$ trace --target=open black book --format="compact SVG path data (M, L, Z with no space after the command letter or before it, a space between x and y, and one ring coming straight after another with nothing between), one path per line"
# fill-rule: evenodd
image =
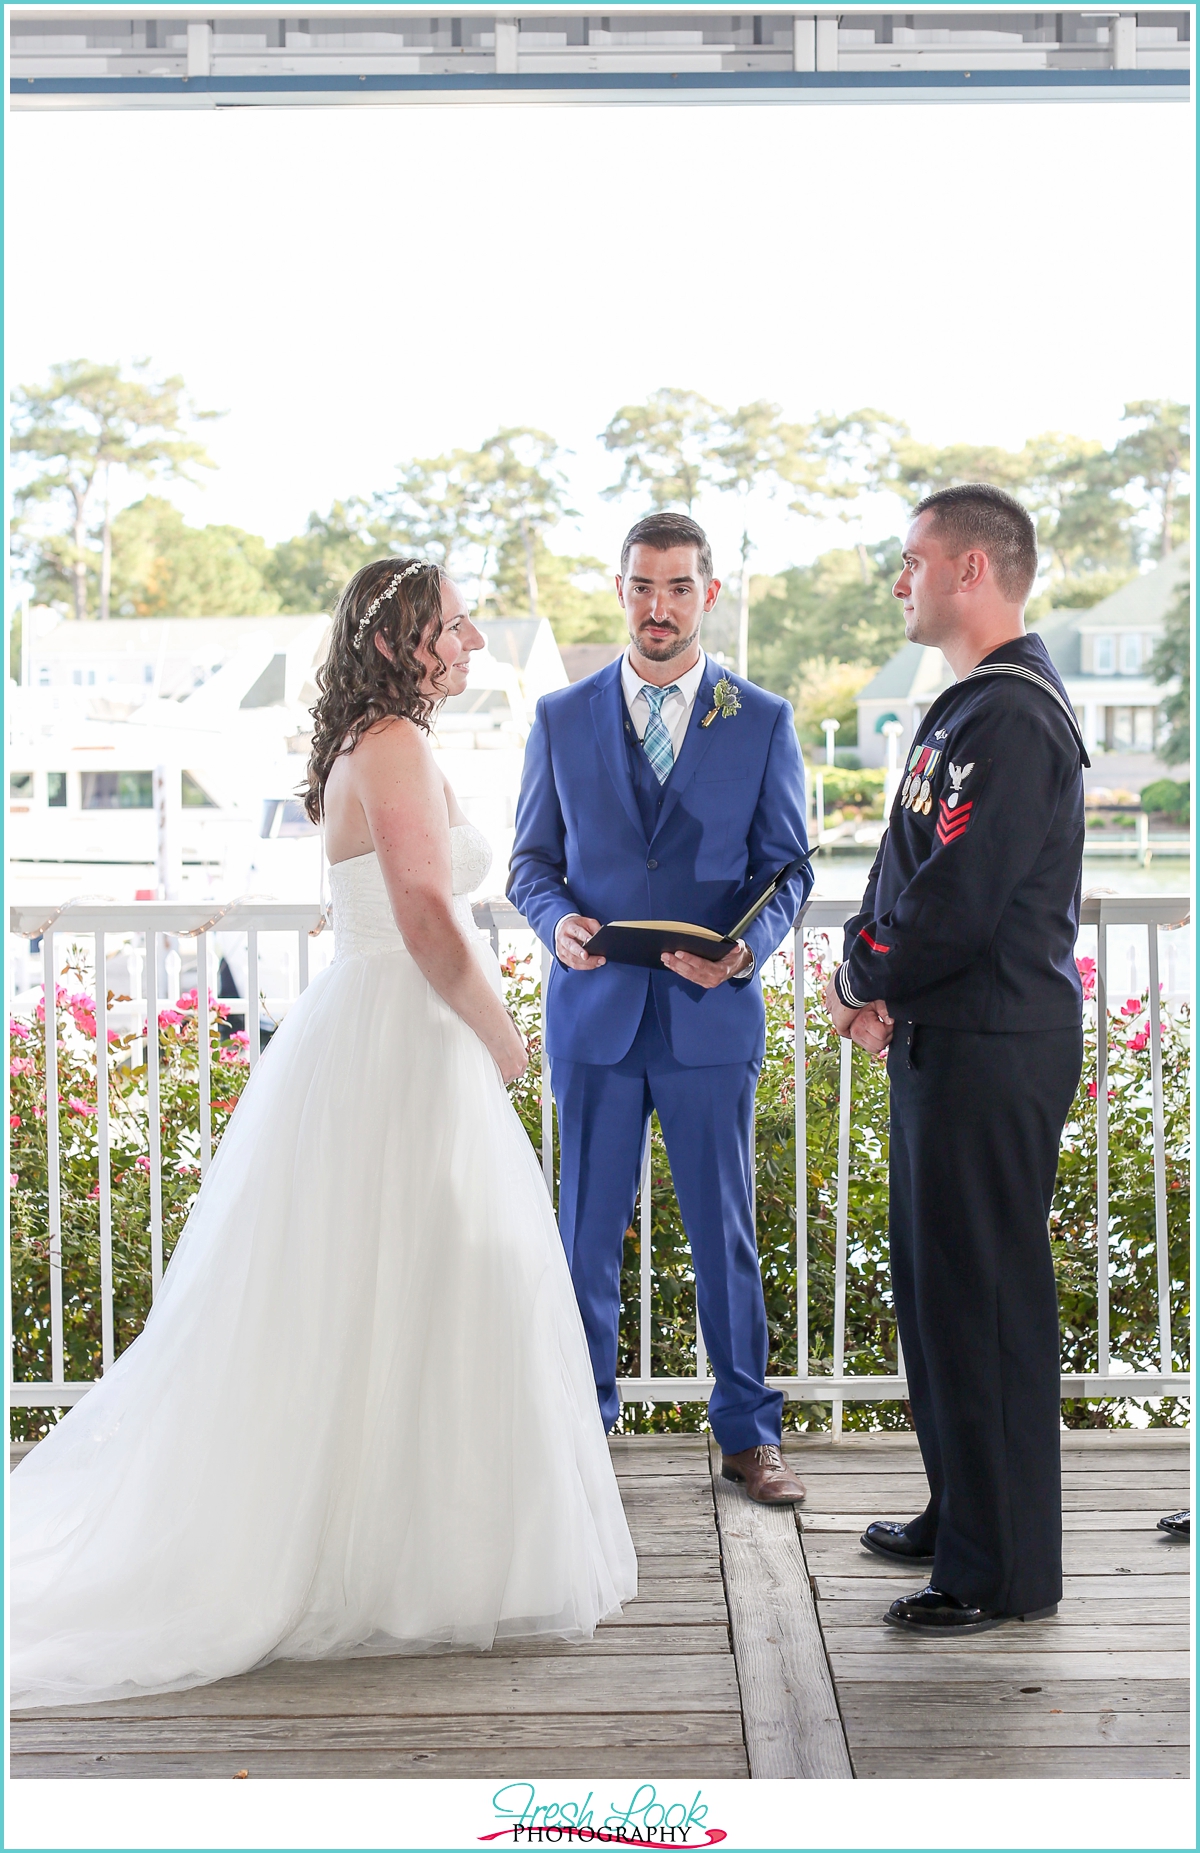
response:
M684 951L716 963L732 952L745 931L776 894L810 859L811 851L784 864L770 876L753 884L743 900L743 910L725 933L694 924L672 921L615 921L602 926L583 948L589 956L602 956L615 962L654 968L661 966L661 953Z

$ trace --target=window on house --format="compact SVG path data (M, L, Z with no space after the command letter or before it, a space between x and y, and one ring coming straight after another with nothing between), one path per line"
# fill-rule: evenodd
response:
M51 683L51 673L49 665L43 664L39 666L38 675L38 685L42 687L48 687Z
M81 777L81 803L83 809L153 809L153 773L147 771L122 771L82 772Z
M84 674L82 668L75 668L72 672L72 681L74 686L83 686Z
M1142 661L1141 638L1138 633L1123 635L1120 640L1120 670L1123 675L1134 675L1140 672Z
M34 781L32 772L24 771L14 771L9 774L10 794L10 800L30 801L33 797Z
M152 684L154 680L154 666L148 662L143 665L143 682L146 684Z
M48 789L47 802L50 807L59 808L65 808L67 804L67 774L62 771L50 771L47 776L48 780Z
M1100 675L1112 674L1115 668L1114 639L1111 635L1098 635L1093 638L1092 653L1094 673Z

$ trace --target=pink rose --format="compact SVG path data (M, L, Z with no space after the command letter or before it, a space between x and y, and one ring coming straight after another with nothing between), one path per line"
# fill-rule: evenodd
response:
M147 1156L138 1156L135 1161L136 1166L142 1169L148 1173L151 1171L151 1163Z
M68 1103L69 1109L79 1115L86 1117L95 1115L97 1110L95 1106L89 1104L78 1096L70 1096Z

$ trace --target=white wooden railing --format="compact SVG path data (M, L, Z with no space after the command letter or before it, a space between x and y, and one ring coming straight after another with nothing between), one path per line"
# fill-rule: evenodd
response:
M125 1007L152 1027L167 997L160 992L160 971L179 972L180 946L194 945L199 1047L199 1161L202 1175L213 1151L209 994L220 945L231 935L245 937L247 1000L233 1009L245 1010L250 1064L260 1059L255 1000L260 997L260 936L287 935L295 944L292 996L307 987L321 915L316 905L249 901L216 910L211 903L91 903L81 900L51 915L33 906L11 908L10 930L28 939L41 935L47 1096L57 1096L59 946L90 940L95 973L102 1368L114 1362L114 1340L106 966L110 938L132 951L131 970L145 974L145 995ZM1063 1397L1188 1395L1191 1376L1172 1370L1159 934L1191 920L1185 897L1097 898L1084 903L1082 928L1095 931L1097 1019L1109 1025L1113 929L1136 929L1144 935L1149 1018L1153 1107L1152 1158L1160 1367L1155 1373L1113 1369L1109 1333L1108 1035L1100 1037L1097 1085L1098 1371L1062 1378ZM807 1191L797 1190L796 1336L803 1373L769 1380L790 1400L832 1404L835 1433L840 1431L842 1402L892 1400L907 1395L901 1357L893 1374L849 1375L845 1371L853 1050L841 1043L836 1187L833 1343L829 1372L813 1372L809 1346ZM85 1394L91 1383L65 1379L62 1267L62 1184L57 1113L46 1113L52 1380L10 1384L12 1405L40 1408L68 1407ZM650 1144L647 1138L640 1195L640 1318L638 1375L619 1383L624 1402L669 1403L706 1400L712 1389L701 1333L696 1336L696 1375L657 1376L651 1365ZM163 1250L158 1038L150 1027L146 1039L152 1292L162 1278ZM809 933L830 936L836 956L842 924L855 909L847 902L812 900L793 933L794 1023L805 1022L805 938ZM531 932L515 909L501 900L475 904L475 919L499 952L502 938ZM542 1169L554 1196L552 1104L542 1019ZM803 1071L794 1090L795 1142L799 1178L807 1177L806 1090ZM1133 991L1142 967L1136 945L1127 944ZM543 1010L549 954L542 948ZM322 960L328 956L328 935L317 942ZM289 999L271 999L278 1014Z

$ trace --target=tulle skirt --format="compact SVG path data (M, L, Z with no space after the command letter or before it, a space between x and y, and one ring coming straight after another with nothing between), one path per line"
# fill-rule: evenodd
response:
M339 959L313 982L282 1023L232 1117L141 1337L11 1476L11 1663L13 1704L26 1706L118 1698L206 1683L274 1660L490 1647L495 1640L541 1635L581 1641L636 1592L636 1563L601 1425L582 1326L543 1178L489 1054L402 951Z

